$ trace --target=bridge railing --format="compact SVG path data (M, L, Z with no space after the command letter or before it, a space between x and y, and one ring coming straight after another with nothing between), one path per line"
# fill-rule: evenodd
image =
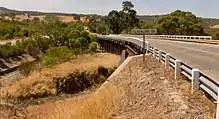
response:
M189 79L191 81L192 85L191 91L192 93L197 90L200 89L204 90L207 93L215 100L218 101L217 106L217 119L219 119L219 83L214 81L214 80L209 77L199 70L200 69L193 68L185 63L179 60L178 60L169 54L152 46L151 46L149 42L146 42L146 49L147 53L151 53L154 58L159 60L161 62L165 63L166 67L170 66L175 69L175 78L176 80L179 76L183 75ZM143 48L143 40L136 38L125 37L119 36L97 36L100 37L105 38L118 40L121 41L131 42Z
M181 61L176 59L163 51L160 50L151 46L149 47L151 47L149 51L147 52L151 53L154 58L157 59L162 62L165 63L166 66L170 66L174 68L175 70L175 78L176 78L181 75L183 75L189 79L191 81L192 85L192 92L200 88L209 94L213 99L217 101L218 99L218 92L219 84L200 71L198 69L190 67L190 66L185 63Z
M172 39L187 40L212 40L212 37L210 36L190 36L176 35L146 35L147 38L151 38L164 39Z

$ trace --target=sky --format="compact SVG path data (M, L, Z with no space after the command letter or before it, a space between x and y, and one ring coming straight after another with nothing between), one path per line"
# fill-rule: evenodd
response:
M122 5L122 0L0 0L0 7L4 7L12 9L21 10L26 10L46 12L50 12L71 13L80 13L85 14L89 13L96 14L107 15L109 11L114 10L120 10ZM219 0L130 0L135 6L135 8L139 15L159 15L169 13L177 9L194 12L193 13L200 17L215 18L219 18Z

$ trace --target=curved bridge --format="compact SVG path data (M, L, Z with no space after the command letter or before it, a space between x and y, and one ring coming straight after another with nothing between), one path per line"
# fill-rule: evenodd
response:
M214 100L219 101L219 73L218 75L219 69L219 47L212 45L192 43L182 42L178 42L163 40L159 40L151 37L147 37L145 43L140 38L124 36L112 35L97 35L98 41L100 45L102 50L114 52L116 48L121 54L122 50L126 50L126 54L125 56L141 54L144 52L143 45L145 44L146 52L151 54L155 58L159 61L165 63L166 66L172 66L175 70L175 78L181 75L185 76L191 81L192 85L192 93L196 90L201 89L210 95ZM212 38L206 37L206 40ZM199 39L205 38L204 36Z

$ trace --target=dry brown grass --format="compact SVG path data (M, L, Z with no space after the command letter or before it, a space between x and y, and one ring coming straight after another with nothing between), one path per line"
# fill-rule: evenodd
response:
M46 68L39 72L35 72L28 76L29 77L24 77L18 81L9 86L3 88L7 91L10 98L28 97L31 95L35 96L36 95L40 96L51 95L55 95L56 93L55 84L53 83L53 79L66 76L76 70L83 71L93 71L91 70L96 69L100 66L102 66L108 68L116 67L119 63L119 56L107 53L99 53L95 55L84 55L80 56L76 59L75 60L60 64L50 68Z
M219 29L219 24L217 25L215 25L210 28Z
M15 19L19 21L28 20L33 20L34 18L38 18L39 20L43 20L45 17L45 15L36 16L32 15L27 16L29 15L17 15L16 14ZM79 21L72 16L62 16L64 15L60 16L62 15L58 15L56 16L60 18L59 19L63 22L76 22ZM88 22L87 18L86 17L82 17L81 16L80 21L84 22ZM10 19L12 18L6 17L6 19Z
M98 91L91 94L80 95L80 96L73 98L69 100L64 100L53 103L48 103L41 105L27 108L27 113L28 117L33 118L52 119L50 118L57 119L108 119L114 115L117 111L118 107L119 97L120 94L117 87L115 85L111 84L110 84Z

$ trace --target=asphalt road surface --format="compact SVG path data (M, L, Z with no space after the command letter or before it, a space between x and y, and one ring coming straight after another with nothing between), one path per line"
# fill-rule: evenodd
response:
M187 42L173 41L166 40L150 39L146 39L150 44L152 46L164 51L164 52L168 53L175 58L180 60L192 67L194 68L198 68L201 72L218 82L219 82L219 46L217 45L202 44L196 43Z

